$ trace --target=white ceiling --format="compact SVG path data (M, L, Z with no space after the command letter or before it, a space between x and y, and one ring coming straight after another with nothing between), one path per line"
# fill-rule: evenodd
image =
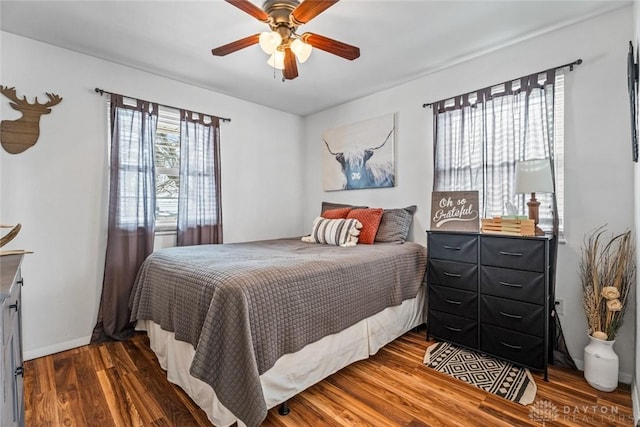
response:
M267 29L266 25L222 0L190 1L185 0L127 1L63 1L1 0L0 5L0 29L9 32L157 74L246 100L304 116L388 88L518 41L628 5L631 1L556 0L552 1L528 0L494 1L342 0L299 29L323 35L360 47L361 57L352 62L316 49L307 62L299 66L299 78L282 83L281 75L266 64L267 57L256 44L224 57L213 57L210 52L213 48ZM252 0L258 7L261 0Z

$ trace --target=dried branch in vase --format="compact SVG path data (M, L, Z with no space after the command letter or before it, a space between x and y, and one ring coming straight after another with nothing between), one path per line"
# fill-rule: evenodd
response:
M622 325L629 292L634 280L636 269L634 258L635 251L630 231L608 238L604 235L606 231L602 225L586 237L582 250L582 257L580 265L580 272L583 290L583 304L589 327L589 334L596 338L606 340L614 340L619 329Z

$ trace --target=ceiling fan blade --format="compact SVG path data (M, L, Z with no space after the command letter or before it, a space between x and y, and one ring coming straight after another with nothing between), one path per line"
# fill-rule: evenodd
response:
M246 13L263 22L269 22L270 18L268 14L260 8L247 0L224 0L231 4L240 9Z
M243 38L222 46L212 49L212 54L216 56L224 56L250 46L258 43L260 34L256 34Z
M313 33L304 33L302 36L302 40L316 48L317 48L349 60L354 60L360 56L360 49L357 47Z
M297 6L291 13L290 17L294 24L298 25L305 24L331 6L340 0L305 0Z
M296 59L294 53L288 46L285 50L283 76L285 79L290 80L294 79L298 76L298 72Z

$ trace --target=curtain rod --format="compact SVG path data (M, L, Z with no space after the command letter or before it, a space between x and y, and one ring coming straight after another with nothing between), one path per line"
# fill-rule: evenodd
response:
M130 96L122 95L117 93L104 90L99 88L95 88L95 92L101 95L101 96L105 93L121 96L134 99L137 99ZM226 118L220 117L214 115L210 115L208 116L214 117L222 121L223 122L230 122L231 120L230 118ZM185 110L182 108L180 108L168 105L162 104L157 104L164 107L171 108L179 110Z
M530 75L537 74L541 74L546 72L550 70L557 70L562 68L569 67L569 71L573 71L574 66L582 64L583 60L582 59L578 59L574 61L563 65L550 68L546 70L535 73L531 73ZM434 104L461 96L466 94L462 94L457 96L448 97L441 100L423 104L423 108L430 107ZM492 87L507 83L513 81L514 81L527 76L522 77L508 80L504 82L488 86L488 87ZM476 90L473 91L466 93L469 94L478 91Z

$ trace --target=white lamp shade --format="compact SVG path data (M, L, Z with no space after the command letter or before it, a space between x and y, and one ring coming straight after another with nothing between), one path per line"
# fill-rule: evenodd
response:
M284 52L276 50L271 56L267 62L270 66L275 68L279 70L283 70L284 68Z
M282 38L279 33L273 31L269 32L263 32L260 34L259 41L260 46L263 51L268 54L273 54L281 43L282 42Z
M312 46L306 43L299 39L295 39L291 44L291 49L294 53L300 63L304 63L308 59L310 55L312 50Z
M517 161L515 172L516 177L515 194L528 193L550 193L554 192L551 170L551 164L549 159L534 159L536 160Z

